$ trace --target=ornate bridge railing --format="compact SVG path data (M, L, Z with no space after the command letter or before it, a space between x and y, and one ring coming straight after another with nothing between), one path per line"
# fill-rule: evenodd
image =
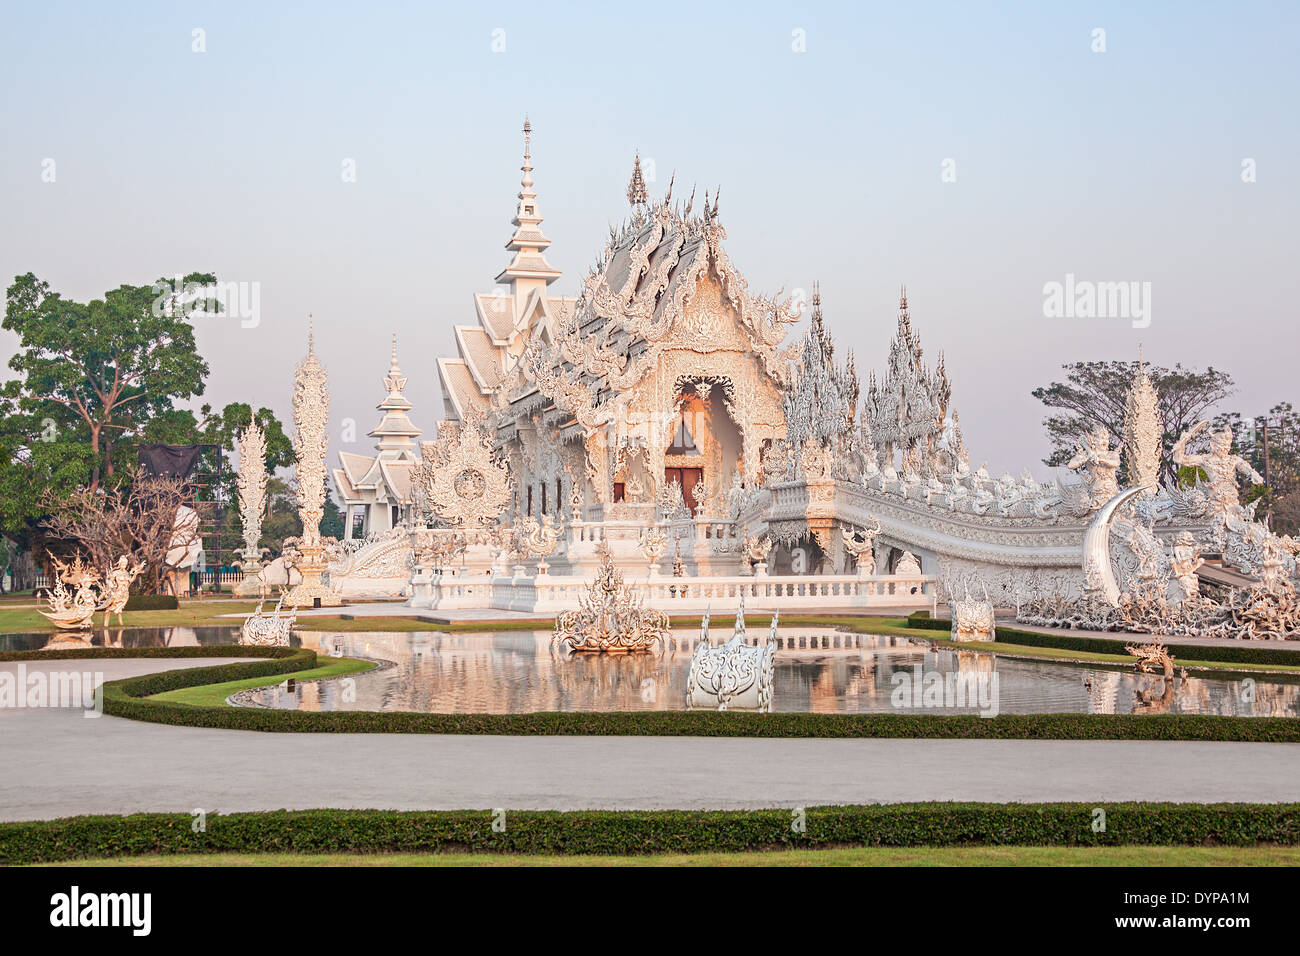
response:
M648 605L674 613L733 611L743 595L746 609L759 612L781 609L815 610L876 609L934 607L937 599L937 578L927 575L899 575L868 577L852 575L814 576L807 575L695 576L627 576L627 583L638 591ZM416 585L412 606L439 609L488 608L526 612L547 613L575 607L579 596L590 584L586 577L565 575L494 575L449 573L436 573Z

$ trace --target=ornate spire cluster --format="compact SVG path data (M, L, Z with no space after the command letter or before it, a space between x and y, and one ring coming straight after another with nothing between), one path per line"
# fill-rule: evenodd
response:
M643 175L638 151L635 156L633 172L627 188L627 199L633 208L647 205L649 201L647 187Z
M792 384L784 399L787 439L796 451L807 440L823 441L838 437L852 429L856 415L860 386L851 352L842 368L835 363L832 339L825 327L819 284L814 284L811 324L804 337L800 356Z
M892 456L895 445L904 448L905 464L918 466L933 453L941 436L951 396L951 385L946 374L942 352L933 373L925 367L919 338L911 327L905 286L900 292L900 309L896 335L892 343L887 367L883 378L878 384L874 372L869 379L866 412L872 436L883 456Z

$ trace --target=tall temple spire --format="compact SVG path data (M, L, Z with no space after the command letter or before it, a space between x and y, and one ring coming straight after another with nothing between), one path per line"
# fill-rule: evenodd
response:
M407 380L398 363L396 334L394 334L390 367L382 381L388 393L385 399L376 407L384 414L379 423L368 434L378 440L377 445L380 460L404 459L413 460L417 457L415 439L422 433L410 420L407 413L414 406L404 395Z
M521 305L526 296L537 288L544 288L560 276L560 271L553 268L545 259L544 251L551 243L541 230L541 219L532 175L533 167L531 159L531 124L526 116L523 128L524 146L521 183L516 214L511 223L516 229L504 248L514 253L513 259L496 278L496 282L511 285L517 304Z
M631 206L635 209L645 206L648 202L648 193L640 162L639 150L635 155L632 175L628 185L626 195Z

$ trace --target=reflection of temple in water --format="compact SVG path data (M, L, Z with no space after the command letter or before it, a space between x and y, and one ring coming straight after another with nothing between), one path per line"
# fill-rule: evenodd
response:
M445 713L679 710L685 707L685 681L699 631L675 631L665 653L619 655L575 654L551 648L551 631L480 633L301 633L304 644L321 652L391 661L392 667L353 676L354 700L342 701L342 681L300 684L294 693L267 690L259 699L264 705L322 709L398 710ZM978 650L939 648L905 638L796 627L778 631L773 709L788 712L850 713L895 712L891 697L896 673L914 679L919 665L922 675L996 677L1000 713L1185 713L1300 716L1300 684L1256 678L1253 699L1243 693L1243 681L1208 678L1176 678L1167 692L1162 675L998 657ZM716 645L732 637L730 623L712 628L709 639ZM748 635L750 644L766 644L769 630L755 627ZM973 704L953 712L976 713Z
M203 646L236 643L239 623L236 619L226 626L110 627L96 627L80 632L38 633L0 635L0 651L54 650L97 647L114 648Z

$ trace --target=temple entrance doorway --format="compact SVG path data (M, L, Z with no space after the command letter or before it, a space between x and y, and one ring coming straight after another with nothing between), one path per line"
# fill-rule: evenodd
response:
M676 402L676 418L664 456L664 482L680 481L685 502L693 514L706 513L713 515L725 498L740 467L743 442L741 431L726 406L723 381L701 381L682 383ZM697 484L705 489L705 495L696 494Z
M684 500L692 515L696 514L700 503L695 499L694 490L697 483L703 481L705 471L700 467L666 467L664 475L665 486L676 480L681 486Z

